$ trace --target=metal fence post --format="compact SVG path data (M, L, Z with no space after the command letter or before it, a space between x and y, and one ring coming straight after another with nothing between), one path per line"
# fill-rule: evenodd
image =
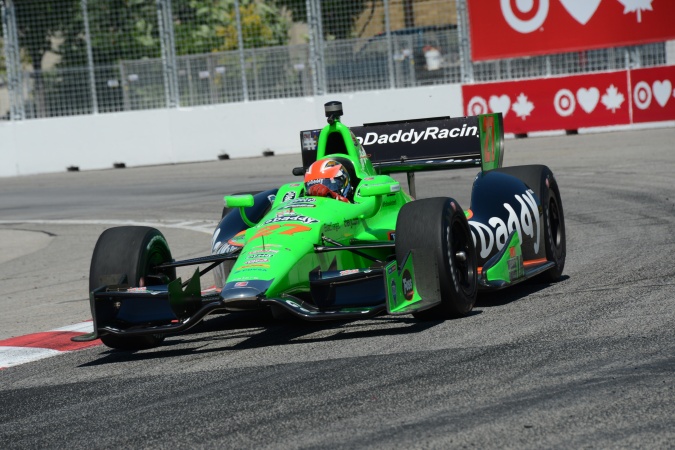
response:
M173 23L173 19L171 5L171 0L157 0L157 9L161 49L166 101L168 108L178 107L180 103L178 84L177 69Z
M317 67L315 43L316 40L315 35L314 26L312 18L312 0L306 0L306 9L308 29L308 36L309 40L308 44L309 56L309 63L312 82L312 93L314 96L318 95L317 71Z
M12 0L0 0L0 4L2 11L2 24L8 80L8 86L10 106L10 120L21 120L25 119L25 111L23 97L23 89L22 70L20 58L18 35L17 31L15 10Z
M395 89L396 86L395 81L392 38L391 31L390 15L389 4L389 0L383 0L383 4L385 17L385 32L387 43L387 52L388 64L390 87L391 89Z
M238 39L239 58L240 60L241 74L243 90L243 98L246 103L249 99L247 80L245 64L244 49L243 38L239 5L239 0L235 0L235 14Z
M87 0L81 0L81 6L83 17L85 32L85 37L88 67L90 88L92 100L92 111L94 114L98 114L98 103L95 79L94 64L89 24L87 4Z
M324 42L324 38L321 3L321 0L315 0L315 12L317 19L317 41L318 58L317 62L318 68L319 94L326 94L326 72L325 65Z
M309 35L310 65L312 72L313 91L314 95L322 95L326 93L326 76L324 60L323 41L323 33L321 11L320 0L306 0L307 19Z
M471 59L470 44L469 27L468 14L466 6L466 0L456 0L458 34L459 44L459 50L461 74L461 80L465 83L470 83L474 82L474 78L473 67Z

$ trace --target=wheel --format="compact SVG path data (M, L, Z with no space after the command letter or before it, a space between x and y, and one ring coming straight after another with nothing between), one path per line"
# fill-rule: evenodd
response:
M115 284L126 281L129 286L150 286L160 284L165 284L172 280L176 279L176 268L167 269L160 271L153 271L154 266L173 260L167 243L161 232L154 228L137 226L124 226L107 229L103 232L97 241L92 258L90 269L89 287L90 292L104 285ZM159 345L164 339L164 335L158 334L152 335L128 336L105 335L100 338L106 346L117 349L130 350L137 350L150 348Z
M555 266L536 278L546 281L557 281L561 276L564 268L566 255L566 239L563 207L558 186L552 171L545 165L526 165L495 169L500 172L515 176L521 180L538 195L541 202L543 217L544 241L547 260L554 262Z
M414 313L414 317L425 320L434 319L441 319L464 316L470 312L475 304L477 291L477 262L474 244L468 222L460 205L454 199L438 197L413 201L403 206L397 218L395 241L397 261L402 261L411 249L418 248L433 249L438 266L441 296L441 303L430 309Z

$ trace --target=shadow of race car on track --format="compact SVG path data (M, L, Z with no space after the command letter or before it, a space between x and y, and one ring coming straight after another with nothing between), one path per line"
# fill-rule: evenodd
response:
M100 339L111 348L135 350L158 346L166 336L188 330L210 313L270 310L275 318L291 316L310 321L362 319L384 314L411 315L418 320L438 320L469 315L480 291L495 291L537 276L553 281L561 277L566 253L563 209L558 186L551 170L543 165L503 167L503 126L500 114L368 124L350 129L341 123L342 105L338 101L325 104L328 123L322 130L301 130L302 166L293 169L294 175L308 177L309 168L328 160L346 176L351 188L343 199L311 195L304 182L292 182L260 193L225 196L225 212L213 235L211 254L200 258L175 261L161 232L150 227L127 226L108 229L100 236L94 250L90 270L90 301L95 331L76 340ZM443 197L415 200L415 172L479 167L473 186L470 209L465 210L452 198ZM185 282L176 276L177 266L204 266ZM216 286L203 290L199 279L211 270L215 274ZM409 192L402 190L392 173L407 173Z

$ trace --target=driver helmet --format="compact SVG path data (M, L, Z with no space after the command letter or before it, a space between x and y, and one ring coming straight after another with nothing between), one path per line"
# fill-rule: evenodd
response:
M352 189L350 182L349 176L342 164L333 159L322 159L313 163L305 175L305 190L308 195L331 196L334 198L342 197L347 199Z

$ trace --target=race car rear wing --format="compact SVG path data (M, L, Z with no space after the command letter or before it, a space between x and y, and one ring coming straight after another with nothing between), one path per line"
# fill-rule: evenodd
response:
M445 170L480 166L482 171L488 171L502 166L503 156L503 119L501 113L496 113L467 117L444 117L366 124L350 128L370 159L375 169L382 174L406 172L410 174L420 171ZM316 159L318 139L321 129L300 131L302 150L303 168L308 168ZM331 153L327 148L326 153Z

